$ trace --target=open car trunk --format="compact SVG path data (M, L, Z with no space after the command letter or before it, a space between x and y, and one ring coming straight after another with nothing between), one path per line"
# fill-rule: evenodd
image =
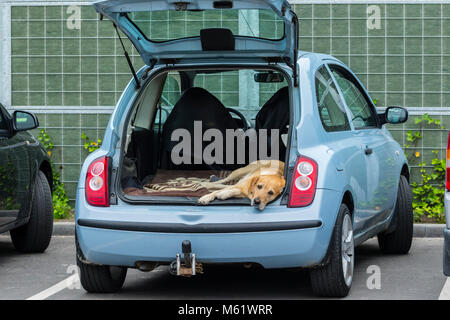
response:
M185 63L201 65L205 61L214 61L219 64L232 61L239 63L264 63L267 72L270 64L282 64L291 70L292 76L280 75L273 71L258 78L237 69L238 77L232 79L224 70L186 70L178 72L178 78L174 80L166 73L159 75L147 85L137 77L125 47L120 39L133 75L136 88L142 91L127 121L125 153L120 174L120 188L124 199L130 202L197 203L197 198L211 191L204 187L204 182L211 182L211 176L224 177L232 171L247 164L252 160L267 159L259 153L261 139L258 133L278 129L285 139L275 138L277 146L273 147L272 134L266 145L280 152L274 159L285 161L286 146L289 140L290 102L288 86L297 86L298 19L287 0L110 0L93 3L99 15L112 21L120 38L120 29L129 39L146 64L151 67L165 65L177 66ZM245 134L251 128L258 136L248 142L249 148L234 149L231 159L216 161L217 150L210 154L209 160L202 157L211 142L219 144L225 151L232 141L216 139L215 133L220 132L224 137L229 129L235 131L241 129ZM195 142L188 143L191 148L188 153L184 147L180 153L178 142L183 133L177 133L176 129L183 129L194 137ZM248 203L248 199L219 201L221 203ZM174 150L178 152L181 162L173 158ZM249 155L257 145L257 156ZM195 125L196 121L202 122L199 130ZM232 153L228 150L221 155L228 156ZM224 90L224 83L230 87ZM218 72L223 73L214 79Z
M266 157L260 158L263 140L267 145L266 153L271 158L285 162L288 156L289 128L291 114L289 82L285 74L266 67L260 70L231 68L220 70L203 69L193 70L174 70L157 75L144 87L129 116L123 147L125 151L119 175L122 198L127 202L141 204L149 203L184 204L196 205L199 198L218 189L210 188L210 183L227 177L233 170L246 166L253 160L267 159ZM232 91L224 86L218 91L214 89L214 82L210 79L219 79L228 84L241 81L235 97L222 93ZM225 200L216 200L211 204L228 205L250 205L249 198L233 198ZM240 145L237 137L228 138L227 132L244 134L244 143ZM273 203L287 202L283 192ZM259 95L257 100L254 96L249 100L247 89ZM223 136L223 141L214 135L208 137L208 131ZM214 145L214 150L210 154L213 158L206 156ZM235 82L223 80L228 77L234 78ZM235 180L225 184L232 185L239 181ZM229 104L233 102L238 102L238 106ZM285 180L289 180L285 169ZM256 140L251 140L253 132ZM239 94L244 95L239 101ZM266 130L267 136L261 135ZM185 141L186 137L193 139Z

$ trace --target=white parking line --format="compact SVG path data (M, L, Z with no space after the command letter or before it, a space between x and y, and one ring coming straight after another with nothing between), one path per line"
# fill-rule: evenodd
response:
M49 288L43 291L39 292L39 293L28 298L25 300L43 300L67 288L73 288L78 282L79 284L79 278L78 274L74 274L69 277L63 280Z
M439 300L450 300L450 277L448 277L444 285L439 297Z

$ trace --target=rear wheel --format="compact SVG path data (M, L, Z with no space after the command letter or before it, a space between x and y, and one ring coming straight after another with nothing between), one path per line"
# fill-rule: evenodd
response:
M77 253L76 258L77 264L80 270L80 282L85 290L90 293L113 293L118 291L123 287L127 272L127 268L123 267L90 264L84 262L79 258L82 256L77 239L76 242Z
M413 234L413 219L412 200L412 196L408 181L404 176L400 176L399 186L396 205L394 213L393 222L394 231L389 230L378 235L378 242L382 252L392 254L404 254L408 253L411 246Z
M11 230L10 233L14 247L19 251L24 252L41 252L45 251L49 244L51 239L53 228L53 212L52 195L49 183L45 175L42 171L38 171L35 181L33 199L29 222L27 224L15 229Z
M313 291L316 295L330 297L343 297L347 296L352 284L354 264L354 246L352 220L348 207L343 203L340 207L338 216L330 243L330 262L324 266L310 270L310 276Z

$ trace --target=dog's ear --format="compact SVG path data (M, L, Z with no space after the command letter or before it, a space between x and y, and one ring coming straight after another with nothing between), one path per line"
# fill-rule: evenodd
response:
M283 178L285 177L281 177L281 183L282 181L281 185L281 189L285 187L286 183L285 179Z
M250 190L254 190L259 179L259 176L254 176L251 180L250 182L249 189Z

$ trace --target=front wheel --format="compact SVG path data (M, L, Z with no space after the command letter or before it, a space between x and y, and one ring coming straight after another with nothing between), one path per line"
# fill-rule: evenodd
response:
M352 221L349 209L345 204L341 204L336 223L330 243L330 260L328 264L311 270L310 275L313 292L317 295L327 297L343 297L347 296L352 285L354 265L354 245Z
M385 232L378 234L379 247L383 253L396 254L404 254L408 253L412 243L413 233L413 219L412 196L408 181L404 176L400 176L400 177L397 199L392 223L393 223L394 230Z
M11 230L10 233L14 247L19 251L30 253L42 252L46 250L50 242L53 229L53 215L52 192L48 181L45 175L42 171L38 171L35 179L32 204L30 218L27 224L15 229Z

